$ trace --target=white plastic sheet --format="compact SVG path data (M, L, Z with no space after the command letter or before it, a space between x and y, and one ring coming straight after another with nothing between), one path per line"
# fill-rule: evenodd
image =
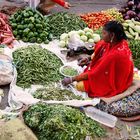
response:
M39 102L41 100L36 99L32 96L32 92L33 93L39 88L43 86L39 85L32 85L30 89L24 89L16 85L17 76L17 72L15 66L14 69L14 76L12 81L10 85L10 87L8 99L8 103L10 107L9 111L21 109L24 104L27 105L35 104ZM72 62L68 63L65 56L61 52L61 50L58 45L58 41L56 40L51 42L47 45L43 44L41 44L41 47L46 49L52 52L60 58L63 63L64 64L68 64L72 65L78 69L82 72L82 69L77 65L77 61ZM11 50L7 48L5 50L5 54L10 55L8 56L12 57L12 53L18 49L24 48L29 46L27 45L34 45L36 44L29 43L25 43L21 41L15 41L14 44L14 48ZM68 88L73 92L75 93L73 94L84 96L82 97L87 97L84 95L86 95L85 93L81 93L76 90L71 84ZM63 87L59 82L59 86L62 88L66 88L64 87ZM36 45L38 45L37 43Z
M11 83L13 76L13 66L11 61L10 60L0 59L0 85L6 85L10 83Z

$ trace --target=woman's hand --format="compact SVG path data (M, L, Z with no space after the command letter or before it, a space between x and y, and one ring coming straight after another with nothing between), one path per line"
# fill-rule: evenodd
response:
M71 7L70 3L66 2L65 3L64 8L69 9Z
M90 58L86 57L87 58L82 58L78 60L78 65L83 67L84 65L88 65L90 62Z
M68 86L67 85L72 83L74 81L72 80L74 79L70 78L65 77L62 81L62 83L64 86Z

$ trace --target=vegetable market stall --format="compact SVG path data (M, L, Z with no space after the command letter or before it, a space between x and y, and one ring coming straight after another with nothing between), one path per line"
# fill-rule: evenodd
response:
M42 23L42 20L44 24L47 23L43 27L39 26L37 31L35 30L31 36L28 34L24 36L22 34L23 32L26 28L22 29L22 27L16 27L17 25L12 26L13 28L13 32L17 38L22 40L26 42L34 42L41 43L46 41L50 45L41 44L42 47L48 49L53 52L60 56L64 63L66 62L66 58L65 55L62 55L60 50L62 49L63 50L64 49L59 47L59 46L63 47L67 45L68 45L70 36L69 37L70 34L76 36L73 34L77 34L76 37L79 38L85 43L88 41L91 42L91 39L93 39L92 42L96 43L94 39L93 37L91 36L99 31L91 31L89 28L88 30L92 32L92 35L90 33L86 33L87 28L85 29L87 25L83 23L82 25L78 26L79 23L81 19L77 18L79 21L74 23L78 24L75 26L78 28L74 28L70 27L71 28L69 31L69 26L67 30L67 25L65 25L66 23L61 24L59 25L55 23L53 26L53 17L49 22L49 17L41 17L41 15L37 13L36 13L41 20ZM43 72L41 69L43 64L44 68L45 67L47 66L46 61L47 63L49 62L47 57L44 57L46 51L41 52L40 50L39 56L35 54L34 55L33 61L31 61L30 57L32 57L28 51L27 51L25 55L25 59L21 54L27 49L31 49L27 47L29 45L34 45L29 43L24 43L20 41L19 40L17 47L18 48L16 51L16 46L13 50L16 52L13 53L19 52L19 56L14 56L17 67L21 68L19 67L22 65L27 65L23 62L29 62L31 67L35 60L37 60L36 65L37 69L38 67L40 68L39 73L42 72L43 74L46 70ZM131 24L126 27L125 28L128 33L132 36L133 36L132 40L130 41L130 45L132 49L135 61L135 65L139 68L139 54L139 50L137 46L139 46L139 35L138 28L134 29L132 24ZM32 82L30 84L26 83L25 87L35 83L38 78L34 75L34 71L36 72L35 68L31 68L31 70L27 71L24 69L20 70L22 75L21 78L18 78L18 83L20 79L21 80L25 82L24 80L28 80L30 82ZM110 10L106 11L100 12L104 14L109 14L109 17L113 16L112 17L111 19L118 19L119 21L123 21L121 16L120 15L117 10L115 15L119 15L120 16L114 16L114 11ZM27 25L29 29L29 33L33 32L31 26L34 27L38 26L32 20L36 20L37 18L33 16L35 18L31 18L32 16L30 15L31 20L33 25L34 26L27 24L29 23L25 23L26 27ZM51 96L47 97L45 92L40 92L43 94L39 94L39 90L35 96L38 98L45 99L47 99ZM54 15L54 16L59 16L61 17L62 15L70 22L71 17L65 13L61 13ZM60 123L60 118L61 118L62 121L64 118L60 116L61 117L59 118L52 119L51 125L54 121L56 122L64 127L64 123L63 125L61 121ZM35 34L36 31L40 35L39 30L40 28L43 32L45 28L47 32L46 35L38 36L39 35ZM58 41L53 42L55 43L49 43L47 38L51 38L48 40L50 40L61 37L60 38L60 42ZM56 31L56 32L53 36L53 32L50 31L50 29L55 29L56 27L61 30L60 31ZM16 23L17 18L12 17L11 20L11 24ZM43 125L38 128L41 131L46 131ZM99 14L97 13L90 13L92 14L87 14L93 18L90 19L93 19L94 15ZM26 46L27 48L23 48L23 50L20 50L20 45ZM34 122L34 118L31 118L32 123L31 125L37 124ZM110 19L106 18L105 20L107 20L105 22L101 21L102 25ZM43 76L42 75L41 79L49 80ZM24 16L24 11L18 13ZM24 83L22 83L22 81L19 85L24 87ZM53 46L57 46L57 48L60 51L56 51L56 48ZM84 136L84 132L86 132L86 130L82 133L81 137ZM18 24L22 24L21 22L23 21L19 20ZM42 53L44 54L43 57L38 58L40 57ZM27 73L27 78L23 79L24 77ZM44 83L39 80L37 83ZM24 40L28 35L28 40ZM26 16L27 16L25 11L25 19L27 19ZM135 20L134 25L138 24ZM24 63L19 63L18 61L24 61L22 62ZM39 134L38 133L39 137L44 137ZM27 12L31 11L27 8ZM16 34L16 33L20 35L17 37ZM55 61L54 59L49 59L50 61L54 60ZM95 24L93 22L93 28ZM20 30L20 34L19 34L18 30ZM41 41L37 42L37 39ZM52 90L48 92L52 93ZM33 49L30 50L31 52L35 49L31 50ZM49 27L46 29L47 25ZM39 46L37 50L40 49ZM58 72L57 68L55 70ZM53 16L53 15L50 15L50 17ZM48 25L51 23L51 26ZM132 22L134 21L132 18ZM124 21L125 25L126 21ZM29 73L30 75L29 77L28 75ZM55 91L57 91L54 87ZM63 139L63 135L62 133L62 137ZM63 18L61 21L64 20ZM57 95L56 93L53 94ZM54 98L53 96L51 99ZM47 83L46 80L45 83ZM96 26L95 29L97 28ZM63 43L61 42L64 41ZM20 60L18 59L21 58Z

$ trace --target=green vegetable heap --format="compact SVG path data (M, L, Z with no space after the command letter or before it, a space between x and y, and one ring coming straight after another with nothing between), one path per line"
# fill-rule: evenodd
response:
M67 76L76 76L78 74L77 70L71 67L66 66L66 67L63 68L62 73Z
M36 104L38 105L34 105L27 110L23 115L25 123L32 129L37 136L39 140L85 140L86 135L87 136L91 136L93 138L97 136L98 137L104 136L106 134L105 133L104 129L100 127L97 123L89 118L84 114L78 110L73 108L62 105L54 105Z
M133 60L136 68L137 67L139 70L140 68L140 40L130 40L129 43L130 48L132 52L133 58Z
M38 46L28 46L28 48L24 48L17 50L13 53L14 62L16 66L18 75L17 78L17 85L23 87L28 87L32 84L47 84L50 82L54 82L58 81L64 77L59 73L59 69L62 65L62 63L60 59L57 56L45 49L43 49Z
M87 27L86 23L79 17L73 14L69 14L64 12L59 12L61 13L57 13L46 17L46 22L49 24L50 28L50 33L52 33L54 37L55 36L58 40L60 36L60 35L64 33L67 33L73 30L77 30L76 31L81 29L85 29L83 28Z
M59 101L66 100L79 99L79 100L83 98L79 96L77 96L72 92L68 90L64 89L61 89L57 87L52 86L52 87L50 86L48 87L39 89L35 92L34 97L39 99L50 100L61 100Z
M24 41L25 42L29 42L33 43L35 42L40 43L45 42L43 43L47 43L53 38L49 37L52 36L48 34L49 26L45 21L44 19L45 19L39 12L30 8L26 8L26 9L21 11L17 11L14 15L11 16L10 21L13 31L14 36L18 39L20 39Z

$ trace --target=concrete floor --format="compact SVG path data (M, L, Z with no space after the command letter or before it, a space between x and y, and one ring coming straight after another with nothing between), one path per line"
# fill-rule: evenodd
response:
M106 10L105 9L116 7L119 8L125 3L125 0L65 0L68 1L70 4L71 2L72 7L68 10L64 9L64 8L57 5L52 11L53 12L67 11L67 12L79 14L84 13L96 11Z
M127 0L64 0L67 1L73 6L71 8L67 10L62 7L58 5L57 5L51 10L51 14L52 13L63 11L67 11L67 12L79 14L84 13L96 11L99 11L114 7L120 8L125 2ZM24 3L23 0L0 0L0 6L7 5L8 5L15 6L13 5L20 6L25 5L25 1Z

